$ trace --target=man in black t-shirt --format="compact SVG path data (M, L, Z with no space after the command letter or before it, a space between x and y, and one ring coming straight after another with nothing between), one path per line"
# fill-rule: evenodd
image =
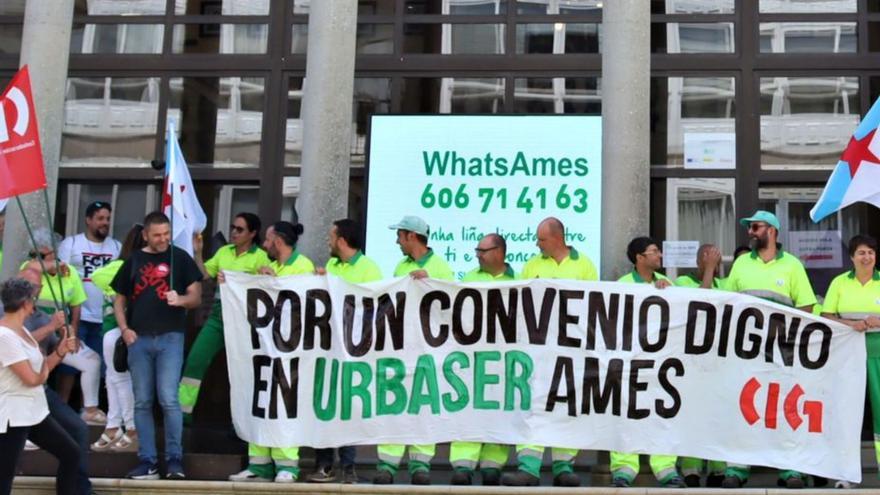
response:
M135 424L139 433L138 466L127 475L133 479L159 479L153 412L153 403L156 395L163 411L165 436L166 479L185 479L182 463L182 438L183 420L177 392L184 358L184 337L186 310L197 307L201 302L201 286L202 274L195 262L184 250L170 245L171 233L169 218L159 212L152 212L144 220L143 236L147 246L140 251L133 252L120 268L111 285L117 294L114 304L114 311L123 339L128 346L128 364L131 375L135 402Z

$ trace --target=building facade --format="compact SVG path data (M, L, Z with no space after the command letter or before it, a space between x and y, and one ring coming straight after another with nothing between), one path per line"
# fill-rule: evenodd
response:
M814 226L807 215L858 121L880 94L880 0L644 0L644 8L651 10L651 87L650 104L651 235L666 240L698 240L720 244L728 260L745 235L735 218L760 207L777 212L782 222L781 242L790 246L812 231L830 232L845 241L856 232L880 234L880 222L873 208L858 204ZM232 214L244 210L258 212L265 220L294 219L302 144L301 102L304 88L310 0L76 0L65 103L56 223L69 234L81 229L84 206L96 198L114 202L114 236L121 237L130 225L158 206L167 122L174 121L209 220L208 231L226 233ZM358 0L357 49L352 113L350 213L357 217L364 212L364 184L369 116L375 114L603 114L602 92L617 90L602 86L602 0ZM4 0L0 5L0 86L17 70L25 0ZM841 266L809 268L819 294L848 261L844 249ZM705 147L715 150L707 165Z

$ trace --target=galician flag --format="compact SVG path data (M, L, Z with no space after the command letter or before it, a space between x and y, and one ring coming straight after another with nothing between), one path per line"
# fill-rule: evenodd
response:
M193 252L192 238L194 234L201 233L206 227L207 219L195 193L191 177L176 136L173 122L169 122L168 129L164 190L162 204L163 211L171 220L173 228L172 239L174 245L185 250L192 256Z
M821 196L810 212L813 221L818 222L827 216L855 202L866 202L880 208L880 135L877 131L880 126L880 98L878 98L857 128L830 177Z

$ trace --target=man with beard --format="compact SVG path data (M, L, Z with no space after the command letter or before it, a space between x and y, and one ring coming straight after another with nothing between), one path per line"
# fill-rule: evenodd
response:
M738 257L733 264L726 286L727 290L748 294L799 309L810 313L817 301L803 265L798 258L783 250L777 239L780 225L776 215L759 209L753 216L739 220L741 225L748 228L751 247L751 252ZM748 481L750 466L728 463L722 488L739 488ZM803 488L806 483L805 475L793 470L781 470L779 474L779 484L790 488Z
M94 201L87 206L85 212L86 231L68 238L61 242L58 248L58 260L74 267L82 280L88 299L82 304L78 337L91 349L100 355L102 351L103 293L91 280L92 273L118 257L121 243L109 236L110 222L112 209L109 203L101 201ZM83 413L83 419L90 425L102 425L106 423L106 415L98 408ZM64 397L73 385L73 376L69 374L61 374L59 389Z
M325 268L317 268L315 272L322 275L328 273L354 284L361 284L381 280L382 276L380 269L374 261L363 254L361 229L356 221L349 219L342 219L333 222L328 235L328 245L331 256ZM308 481L313 482L332 482L338 478L333 470L335 448L330 448L315 449L316 465L316 471L309 476ZM357 482L357 476L355 470L355 459L356 449L352 446L339 447L338 452L342 474L342 482L348 484Z

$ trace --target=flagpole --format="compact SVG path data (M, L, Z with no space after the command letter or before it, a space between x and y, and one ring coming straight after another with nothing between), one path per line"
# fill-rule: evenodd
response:
M173 280L174 266L174 189L174 185L171 181L170 166L171 168L171 159L174 152L172 148L172 138L174 131L174 122L172 121L168 128L166 159L166 165L165 192L167 195L168 189L172 190L169 196L170 241L169 284L170 289L174 290Z
M36 258L42 270L41 278L47 274L46 268L38 248L34 234L24 210L23 206L18 195L16 194L15 199L23 218L25 226L34 249L36 253ZM56 311L60 310L58 298L55 293L54 287L48 277L46 277ZM56 273L59 277L59 281L60 283L60 273L56 264ZM66 311L65 313L65 321L67 318ZM56 252L56 262L57 264L57 250ZM59 284L59 290L61 290L61 285Z

